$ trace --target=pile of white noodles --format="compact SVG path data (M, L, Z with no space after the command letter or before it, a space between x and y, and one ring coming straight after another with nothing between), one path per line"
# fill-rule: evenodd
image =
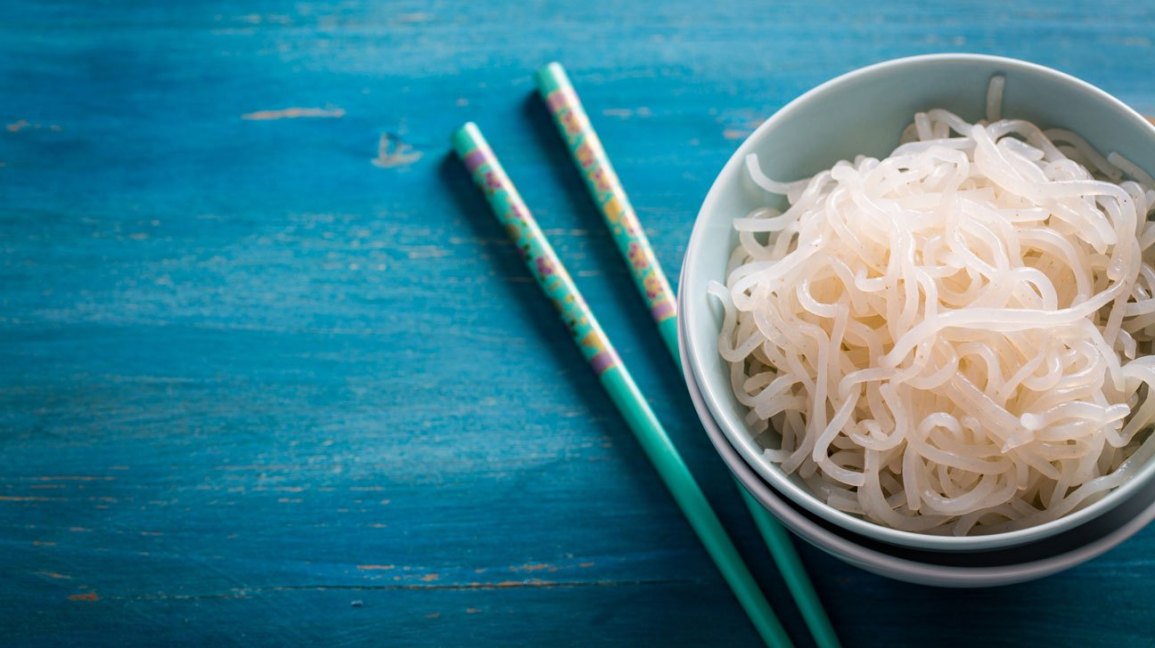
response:
M731 259L726 286L710 286L726 310L718 347L731 368L732 386L755 436L771 427L781 436L781 448L765 450L770 459L803 479L817 496L836 508L897 529L955 535L998 532L1041 524L1087 505L1127 480L1155 451L1147 428L1155 418L1155 398L1147 397L1155 379L1155 226L1146 220L1155 205L1152 177L1114 153L1105 159L1076 134L1000 117L1002 77L991 80L987 121L971 125L945 109L918 113L889 158L843 161L807 180L784 184L766 179L753 155L746 160L751 179L767 192L786 196L790 206L783 212L763 207L733 222L740 242Z

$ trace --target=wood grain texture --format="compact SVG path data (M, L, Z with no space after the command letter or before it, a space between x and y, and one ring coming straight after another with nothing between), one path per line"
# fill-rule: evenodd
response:
M564 61L671 278L676 272L698 203L737 143L763 119L807 88L855 67L904 54L964 50L1028 58L1075 74L1154 115L1155 12L1147 2L899 3L778 3L755 9L742 2L609 3L277 2L266 0L158 3L9 0L0 7L0 586L0 643L503 645L755 645L755 635L717 574L456 161L448 156L448 132L468 119L478 121L759 576L793 636L805 634L723 468L700 431L681 385L533 89L530 74L548 59ZM915 587L868 575L804 546L800 549L846 645L1152 645L1155 530L1150 529L1098 560L1038 583L972 593Z

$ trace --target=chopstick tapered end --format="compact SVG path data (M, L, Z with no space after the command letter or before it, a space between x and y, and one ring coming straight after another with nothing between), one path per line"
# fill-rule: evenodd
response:
M484 140L480 130L474 122L470 121L465 123L453 132L451 136L451 142L454 148L459 154L463 155L469 151L478 147Z
M553 91L570 85L567 73L561 63L555 61L550 62L539 68L535 75L535 82L540 93L544 96Z

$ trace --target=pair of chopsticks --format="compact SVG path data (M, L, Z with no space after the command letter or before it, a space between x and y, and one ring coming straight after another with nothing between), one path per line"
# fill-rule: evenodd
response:
M581 350L754 625L765 644L775 646L793 645L723 526L564 267L477 126L468 122L452 135L453 145L477 184L481 188L499 221L505 226L541 288L553 302ZM561 64L551 62L536 73L537 86L592 194L675 362L679 362L675 302L672 291L608 158ZM838 640L786 531L738 484L745 501L819 648L837 648Z

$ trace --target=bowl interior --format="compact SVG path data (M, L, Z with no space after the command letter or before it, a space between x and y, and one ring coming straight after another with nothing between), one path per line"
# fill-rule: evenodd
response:
M1128 483L1092 505L1053 522L1015 532L957 538L898 531L837 511L812 496L799 479L786 475L762 456L763 443L774 439L751 439L743 421L744 409L734 397L729 384L729 369L716 351L722 310L706 292L710 281L724 283L727 259L737 240L731 221L773 201L750 181L745 170L745 156L756 153L767 176L783 182L808 177L842 160L861 154L884 158L896 145L900 133L917 112L941 106L972 122L984 117L987 86L992 75L1003 74L1006 79L1002 114L1007 117L1027 119L1045 128L1060 127L1076 131L1104 154L1116 151L1149 172L1155 171L1155 129L1134 111L1096 87L1056 71L1025 62L996 57L958 54L907 58L863 68L822 85L790 103L759 127L739 148L720 173L702 206L686 253L679 292L685 299L678 320L686 339L685 359L696 378L705 402L719 426L747 463L781 493L807 510L838 525L877 540L931 550L976 549L1024 543L1052 534L1103 513L1155 476L1155 461L1148 465Z

